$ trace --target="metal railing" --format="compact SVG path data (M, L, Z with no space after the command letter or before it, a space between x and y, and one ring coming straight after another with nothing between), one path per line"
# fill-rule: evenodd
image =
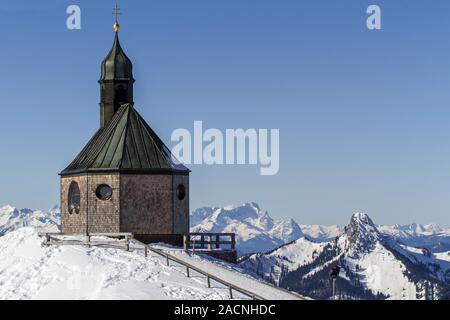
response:
M242 294L254 300L267 300L259 295L255 293L235 285L214 275L178 258L171 254L162 250L153 247L145 244L133 238L133 242L134 242L144 247L144 253L147 258L149 250L150 251L160 256L165 258L167 266L170 266L170 261L174 262L186 268L186 276L190 277L192 270L206 277L207 285L208 288L211 288L211 280L223 285L229 289L229 293L230 299L233 299L233 290Z

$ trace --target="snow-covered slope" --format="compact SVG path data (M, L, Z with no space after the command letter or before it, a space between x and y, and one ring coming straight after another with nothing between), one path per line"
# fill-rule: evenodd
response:
M233 206L222 208L212 208L206 207L195 210L191 215L191 232L212 232L216 233L225 232L229 232L236 233L238 251L240 255L255 252L266 252L274 249L284 244L300 238L303 234L300 228L296 222L292 220L275 220L270 217L267 211L262 211L256 203L248 203L241 206Z
M293 242L282 246L275 250L267 254L261 253L254 254L248 258L244 257L241 265L247 270L279 286L280 277L287 272L298 270L297 269L302 266L311 263L323 249L328 244L323 242L314 242L305 238L301 238Z
M449 288L450 278L450 264L443 254L434 254L429 251L410 247L398 242L395 238L379 232L378 228L366 214L357 213L353 215L345 233L328 243L315 243L303 238L267 254L255 254L241 262L241 266L283 287L296 291L301 294L307 292L310 297L322 299L330 298L332 290L329 275L331 269L337 266L341 266L341 272L337 282L340 298L370 299L434 299L442 297Z
M163 244L160 244L155 247L164 251L164 252L169 253L186 262L196 267L206 270L212 275L224 280L232 284L250 291L256 293L264 299L275 300L292 300L305 299L305 297L301 297L295 293L284 290L276 286L271 285L265 281L261 281L259 277L256 277L251 273L237 265L228 263L200 254L193 255L187 254L183 251Z
M193 299L197 300L214 299L228 299L229 290L221 285L215 284L209 289L206 285L206 279L198 275L189 278L185 276L185 268L177 265L166 266L165 259L151 253L146 259L141 252L128 252L122 249L98 247L88 248L84 246L42 246L42 240L34 228L24 227L0 237L0 299L131 299ZM206 270L217 267L208 261L197 258L197 266ZM229 271L229 280L237 282L232 276L240 277L241 273ZM235 298L245 298L235 292ZM246 281L252 282L251 277L245 277Z
M46 212L38 210L24 209L18 209L9 205L0 208L0 236L4 235L7 233L22 227L32 227L40 231L55 232L59 230L60 218L60 211L58 207L53 207L50 211Z

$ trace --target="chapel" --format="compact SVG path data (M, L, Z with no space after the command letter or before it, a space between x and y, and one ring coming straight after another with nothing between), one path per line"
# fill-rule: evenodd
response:
M98 130L74 160L60 173L61 181L60 195L61 199L61 233L116 233L129 232L153 241L173 242L189 232L189 170L175 159L168 148L138 112L133 99L133 87L134 83L132 62L125 53L119 41L120 26L116 19L114 26L114 41L111 49L101 65L100 90L100 121Z

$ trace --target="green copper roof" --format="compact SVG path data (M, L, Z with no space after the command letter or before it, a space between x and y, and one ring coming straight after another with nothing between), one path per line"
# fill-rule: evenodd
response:
M114 41L113 46L106 58L103 61L101 67L101 76L100 81L123 80L133 80L132 63L123 50L120 44L119 39L118 32L116 32Z
M106 126L98 131L75 159L60 175L69 175L90 172L156 173L181 174L188 174L189 170L184 166L173 159L170 150L166 147L162 141L138 113L131 104L126 104L121 106L112 119Z

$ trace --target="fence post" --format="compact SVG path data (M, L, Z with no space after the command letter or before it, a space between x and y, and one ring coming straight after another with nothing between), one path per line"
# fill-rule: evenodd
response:
M87 242L88 248L91 248L91 237L88 233L87 238Z
M47 232L46 237L47 246L48 245L50 245L50 236Z
M148 247L149 246L145 245L145 255L146 259L148 256Z
M216 249L220 249L220 235L218 234L215 235Z
M126 250L129 251L130 251L130 238L127 234L126 239Z
M208 234L208 241L209 239L208 244L208 250L212 250L212 240L213 236L212 234Z
M229 287L229 293L230 299L233 299L233 296L232 287Z
M234 250L235 250L236 246L236 235L233 233L231 236L231 249Z
M205 240L205 236L202 234L200 237L201 249L204 249L205 247L205 242L204 244Z
M189 241L188 237L190 236L186 235L183 235L183 238L184 250L187 251L189 247L188 241Z
M190 276L190 271L188 266L186 266L186 274L189 279Z
M210 278L211 277L207 276L207 284L208 288L211 288L211 283Z
M170 256L166 255L166 262L167 266L170 266L169 257Z

